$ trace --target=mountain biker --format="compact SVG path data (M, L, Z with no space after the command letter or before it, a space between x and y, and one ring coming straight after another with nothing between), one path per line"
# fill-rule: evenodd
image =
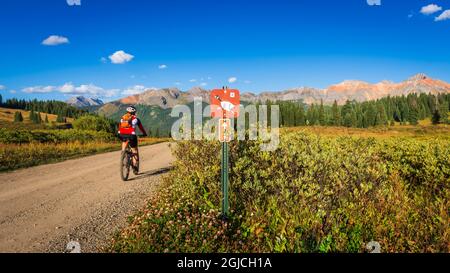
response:
M122 152L124 152L126 148L128 142L131 148L133 155L133 171L135 175L138 174L137 163L139 161L138 140L136 133L136 127L139 127L140 131L142 132L144 137L148 135L144 128L140 120L137 118L136 113L137 111L135 107L131 106L126 109L127 113L123 115L119 124L119 137L122 142Z

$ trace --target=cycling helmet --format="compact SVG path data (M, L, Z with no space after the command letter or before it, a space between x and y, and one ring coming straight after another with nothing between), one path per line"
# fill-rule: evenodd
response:
M135 107L131 106L127 108L127 112L132 113L133 114L137 112L135 111L137 111Z

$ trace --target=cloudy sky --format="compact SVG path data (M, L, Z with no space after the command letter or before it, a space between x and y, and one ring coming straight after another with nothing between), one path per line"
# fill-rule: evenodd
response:
M156 0L152 1L136 0L2 0L0 10L0 92L5 97L52 99L66 99L77 94L110 100L127 95L139 93L149 88L177 87L185 91L197 85L209 89L227 85L246 91L258 92L304 86L322 88L349 78L375 82L386 80L401 81L414 74L421 72L450 82L450 0L429 1L423 0L317 0L313 1L299 0L245 0Z

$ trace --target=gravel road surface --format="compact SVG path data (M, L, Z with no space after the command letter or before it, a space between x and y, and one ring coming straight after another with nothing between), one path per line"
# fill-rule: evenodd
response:
M137 176L131 175L131 181L123 182L120 178L119 166L120 158L120 152L113 152L47 165L40 166L8 173L0 174L0 252L65 252L69 242L74 241L80 244L81 252L99 252L104 245L108 243L112 235L120 228L126 225L127 217L143 207L147 198L158 189L162 176L170 170L173 159L169 143L162 143L140 148L141 164L141 174Z

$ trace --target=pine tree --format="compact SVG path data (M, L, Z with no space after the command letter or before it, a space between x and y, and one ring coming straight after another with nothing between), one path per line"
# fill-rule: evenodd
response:
M33 110L31 110L30 115L30 119L32 123L36 124L40 124L41 122L41 117L39 112L37 113Z
M377 114L375 109L374 108L373 103L369 103L368 106L368 107L365 113L366 120L367 124L366 125L367 127L376 126L376 116Z
M305 121L305 113L304 109L302 105L301 105L297 108L299 108L296 116L296 126L304 126L306 124Z
M307 112L307 125L315 125L315 116L314 118L315 107L313 103L309 108Z
M41 124L42 122L41 114L39 111L36 115L36 122L37 124Z
M352 111L351 116L351 127L355 127L353 128L357 127L358 121L358 119L355 111Z
M325 126L326 124L325 116L325 112L323 102L323 100L321 100L321 102L319 110L319 115L318 117L319 123L321 126Z
M352 127L352 114L348 112L348 113L345 114L343 121L343 125L346 127Z
M32 123L36 123L37 116L35 112L33 111L35 110L31 110L29 116L29 118Z
M382 103L378 103L377 115L376 118L375 125L387 125L387 116L385 108L383 104Z
M394 111L393 117L395 121L400 122L401 120L401 116L400 111L398 106L397 105Z
M448 102L444 101L442 101L439 106L439 111L441 116L441 120L439 120L443 123L448 123L448 118L449 106Z
M340 126L341 124L341 113L338 105L336 100L335 100L332 107L332 125L336 126Z
M435 110L432 117L432 124L434 125L438 125L440 123L441 119L441 115L438 109L435 109Z
M64 123L64 117L62 115L58 114L57 119L57 123Z
M419 116L419 112L417 108L417 107L412 106L414 107L411 107L411 108L409 112L409 117L408 119L411 125L417 125L418 123Z
M18 112L15 112L14 118L14 122L23 122L23 120L24 120L21 112L17 111Z

